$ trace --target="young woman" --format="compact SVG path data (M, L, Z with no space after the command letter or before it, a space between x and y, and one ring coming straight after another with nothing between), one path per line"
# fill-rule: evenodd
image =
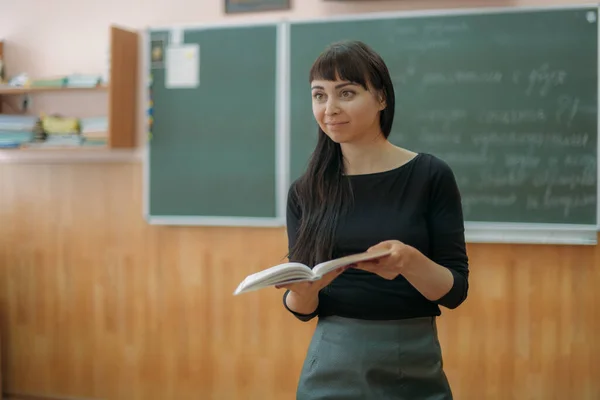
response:
M468 261L465 244L461 200L453 172L445 162L428 153L416 153L393 145L388 140L394 118L395 102L394 88L387 68L382 58L364 43L350 41L332 44L317 59L310 72L313 114L319 126L318 142L305 174L292 184L288 194L287 223L290 259L312 265L336 257L384 248L392 250L392 254L377 261L365 262L330 273L318 282L285 285L284 306L302 321L319 318L303 367L297 390L297 400L370 399L445 400L453 398L444 370L435 318L441 314L440 306L454 309L466 299L468 288Z

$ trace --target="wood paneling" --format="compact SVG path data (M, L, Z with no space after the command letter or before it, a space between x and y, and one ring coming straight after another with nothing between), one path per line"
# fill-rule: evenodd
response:
M282 308L280 291L273 289L235 297L231 293L244 275L282 260L287 249L284 229L270 229L148 226L142 218L141 166L134 164L96 165L38 165L0 164L0 318L5 392L118 400L212 399L293 400L296 381L314 324L298 322ZM600 350L597 334L600 328L600 248L595 246L469 245L472 272L470 297L460 309L445 312L439 324L446 369L458 400L559 399L594 400L600 398L598 359Z

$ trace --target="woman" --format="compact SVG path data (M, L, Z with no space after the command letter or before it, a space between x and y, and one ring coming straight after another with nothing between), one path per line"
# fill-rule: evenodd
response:
M293 183L288 194L287 225L290 258L310 265L349 254L386 248L392 250L391 254L377 261L366 262L332 272L317 282L284 285L283 301L286 308L302 321L319 318L300 377L297 392L297 400L336 399L389 399L430 400L452 399L452 393L445 375L436 327L436 317L440 315L440 305L453 310L466 299L468 288L468 268L460 194L453 173L446 163L427 153L417 153L395 146L387 140L392 127L395 107L394 88L386 65L378 54L361 42L351 41L333 44L318 57L310 72L313 112L319 127L318 143L304 175Z

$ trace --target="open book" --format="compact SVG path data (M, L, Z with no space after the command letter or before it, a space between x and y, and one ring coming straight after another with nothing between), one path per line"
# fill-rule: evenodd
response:
M334 270L357 262L371 260L386 256L392 252L389 250L380 250L355 254L335 259L318 264L312 269L302 263L292 262L280 264L250 275L245 278L238 286L234 292L234 295L257 290L272 286L294 282L309 281L315 281L321 279L323 275Z

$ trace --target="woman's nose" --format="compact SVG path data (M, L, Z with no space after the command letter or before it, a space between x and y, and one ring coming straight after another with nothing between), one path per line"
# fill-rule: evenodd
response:
M339 108L336 102L332 100L331 100L327 102L325 112L326 115L333 115L339 112Z

